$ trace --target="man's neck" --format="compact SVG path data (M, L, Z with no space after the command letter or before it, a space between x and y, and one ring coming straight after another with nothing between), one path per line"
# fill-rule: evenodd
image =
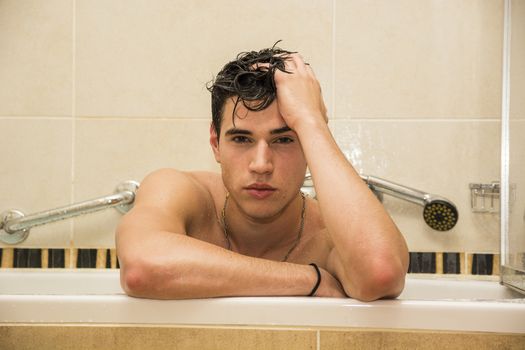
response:
M283 259L288 249L296 243L301 224L301 218L303 205L302 198L299 194L279 212L270 218L258 219L250 216L239 208L236 202L231 199L226 209L225 218L227 225L227 233L230 241L231 249L242 254L257 257ZM278 255L283 251L282 256Z

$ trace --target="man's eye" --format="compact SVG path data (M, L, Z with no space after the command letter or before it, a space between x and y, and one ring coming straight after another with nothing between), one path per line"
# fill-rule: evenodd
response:
M292 143L295 141L292 138L288 137L281 137L277 139L276 138L275 143L286 144Z
M234 136L232 139L233 142L238 143L245 143L249 142L249 139L247 137L243 136Z

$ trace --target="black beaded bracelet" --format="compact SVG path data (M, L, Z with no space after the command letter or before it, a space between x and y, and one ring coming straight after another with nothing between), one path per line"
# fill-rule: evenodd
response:
M320 285L321 281L321 273L318 267L315 263L310 263L309 265L313 266L315 268L317 275L317 281L315 285L312 290L308 296L314 296L317 290Z

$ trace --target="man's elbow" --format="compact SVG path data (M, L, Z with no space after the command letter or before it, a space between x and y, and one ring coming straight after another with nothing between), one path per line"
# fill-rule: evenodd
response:
M120 271L120 280L121 286L125 293L130 296L135 297L149 297L149 288L151 288L151 285L148 280L148 276L145 268L138 265L132 266L128 266L122 265ZM148 289L148 285L150 286Z
M404 288L406 273L403 269L391 268L385 268L383 267L372 273L368 276L361 286L359 286L358 290L350 294L353 298L366 302L384 298L395 298L400 295Z
M166 276L162 269L145 263L139 263L135 262L132 264L122 264L120 272L120 279L121 287L127 295L140 298L165 299L177 299L177 295L172 295L168 295L168 288L167 284L170 276ZM172 294L173 294L173 288L170 288Z

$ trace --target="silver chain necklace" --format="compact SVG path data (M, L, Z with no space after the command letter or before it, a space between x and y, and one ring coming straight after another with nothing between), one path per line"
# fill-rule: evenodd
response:
M287 253L281 261L286 262L288 258L291 253L297 246L301 238L303 232L304 226L305 214L306 202L306 198L304 193L300 191L301 196L302 200L302 205L300 226L297 237L294 243ZM227 193L221 213L221 217L224 235L227 241L228 245L227 249L231 251L231 243L226 221L226 212L227 204L229 197L229 193Z

